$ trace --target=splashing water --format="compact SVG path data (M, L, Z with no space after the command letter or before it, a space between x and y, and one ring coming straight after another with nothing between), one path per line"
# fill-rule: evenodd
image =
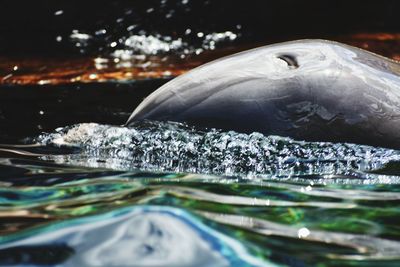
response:
M123 45L125 49L117 49L112 54L114 57L126 60L134 58L135 55L154 55L174 52L183 55L199 54L206 50L214 50L217 44L225 42L234 41L238 35L230 31L218 33L212 33L205 35L202 33L200 34L202 41L200 45L196 46L183 41L182 38L173 39L172 37L159 35L155 36L151 35L131 35L124 41Z
M397 162L400 158L399 151L362 145L307 142L295 141L289 138L274 136L264 136L260 133L244 134L233 132L223 132L215 129L200 131L182 124L169 122L160 123L147 121L135 124L132 128L95 124L81 124L59 129L54 133L41 135L36 141L44 145L62 145L78 147L82 149L81 153L77 154L57 156L44 156L59 163L70 163L78 165L126 170L138 169L156 171L188 172L193 173L244 176L249 178L259 176L271 178L285 178L296 177L309 178L324 177L340 175L357 178L363 178L363 182L372 181L381 178L381 182L388 178L370 174L369 172L383 167L390 162Z

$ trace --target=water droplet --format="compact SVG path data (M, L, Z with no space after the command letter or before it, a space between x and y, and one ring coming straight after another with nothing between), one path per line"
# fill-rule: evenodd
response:
M164 71L163 74L165 76L170 76L173 74L169 71Z
M77 30L73 30L73 33L69 36L73 39L82 40L87 40L91 38L92 37L88 34L83 33L79 33Z
M307 228L303 227L304 228L300 228L298 231L298 237L301 238L307 238L305 237L309 236L310 232Z
M7 75L2 78L2 81L4 81L12 77L14 75L11 74L9 74Z
M95 35L102 35L107 33L106 29L101 29L97 31L96 30Z
M41 80L37 83L40 85L43 85L48 84L51 82L48 80Z
M131 25L127 27L127 31L131 31L137 27L137 25Z
M57 16L61 15L65 12L63 10L59 10L55 12L54 15Z

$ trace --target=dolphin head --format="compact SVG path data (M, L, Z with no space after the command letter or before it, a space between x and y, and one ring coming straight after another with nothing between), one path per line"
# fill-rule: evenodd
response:
M168 82L146 98L133 112L128 121L147 119L155 119L162 120L177 116L182 113L212 97L222 93L226 94L237 94L239 89L244 96L248 94L251 88L266 89L282 86L285 82L317 71L326 70L332 62L327 61L332 57L327 56L335 53L329 45L333 42L314 40L290 42L277 45L271 45L254 49L239 53L216 60L196 68Z
M390 60L360 49L334 42L321 40L302 40L261 47L236 54L216 60L196 68L174 79L162 86L146 98L134 111L128 120L127 125L139 120L177 121L204 127L211 127L242 132L252 132L256 131L266 134L275 134L308 140L341 141L355 141L367 131L388 131L395 137L400 130L400 90L399 65ZM390 118L381 121L380 117ZM395 118L396 127L392 126Z

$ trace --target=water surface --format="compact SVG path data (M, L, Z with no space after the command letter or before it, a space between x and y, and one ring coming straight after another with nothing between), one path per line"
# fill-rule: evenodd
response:
M0 161L2 171L0 263L9 266L42 266L47 265L78 266L395 266L399 263L400 242L400 229L397 223L400 213L398 206L400 200L398 166L400 151L353 144L316 143L304 142L276 136L265 136L255 133L249 135L212 129L197 129L177 123L143 122L129 128L91 123L68 126L28 140L37 145L3 146L2 153L7 156Z
M141 122L129 128L121 126L144 97L172 78L210 60L255 46L302 38L327 38L364 48L395 59L399 57L398 0L377 4L375 0L351 1L294 1L180 1L160 0L116 1L87 1L77 4L70 1L14 1L1 6L0 50L0 266L297 266L400 266L400 151L357 144L309 142L278 136L265 136L258 133L244 134L213 129L198 129L178 123Z

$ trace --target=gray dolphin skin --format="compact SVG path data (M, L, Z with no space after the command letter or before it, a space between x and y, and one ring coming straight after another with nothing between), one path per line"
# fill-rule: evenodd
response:
M199 127L216 128L247 133L258 132L268 135L288 136L298 140L317 141L346 142L394 148L400 148L400 67L399 63L364 50L336 42L321 40L300 40L257 48L219 59L196 68L174 79L162 86L146 98L134 111L127 122L128 126L136 121L149 120L182 122Z

